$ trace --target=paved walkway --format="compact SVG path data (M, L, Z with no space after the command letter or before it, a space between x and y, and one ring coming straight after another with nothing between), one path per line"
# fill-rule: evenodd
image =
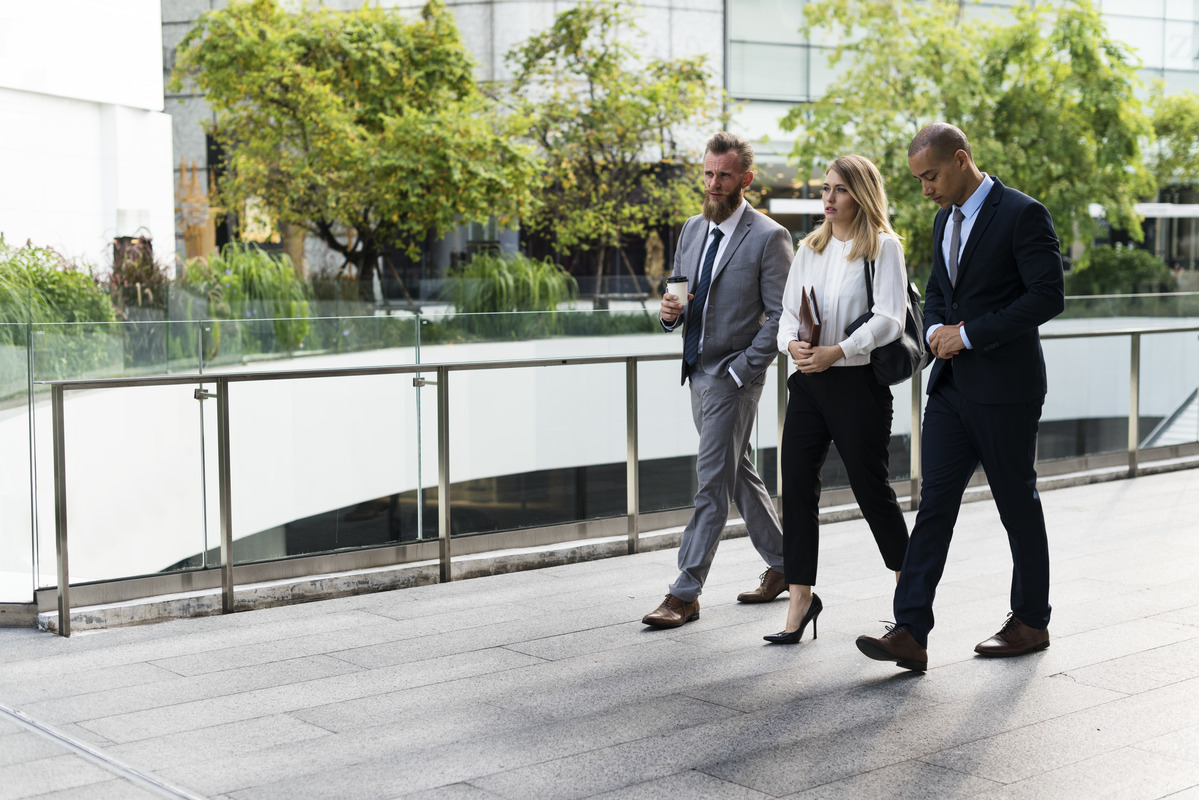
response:
M858 633L882 633L893 585L861 520L824 527L819 638L791 647L766 645L760 637L783 626L784 605L739 606L734 595L754 584L761 565L745 538L723 543L707 588L700 620L675 631L648 631L638 620L659 602L673 573L673 550L338 600L59 638L30 630L0 630L0 797L140 798L160 796L222 798L888 798L1199 798L1199 470L1051 491L1044 495L1054 562L1052 647L1013 661L977 659L972 646L996 631L1006 615L1010 557L992 502L966 505L939 597L928 672L921 676L861 657L853 643Z

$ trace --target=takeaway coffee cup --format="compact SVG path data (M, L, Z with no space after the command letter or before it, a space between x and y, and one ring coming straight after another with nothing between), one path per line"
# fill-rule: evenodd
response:
M671 276L667 278L666 287L666 292L677 296L680 303L685 307L688 302L688 280L686 276Z

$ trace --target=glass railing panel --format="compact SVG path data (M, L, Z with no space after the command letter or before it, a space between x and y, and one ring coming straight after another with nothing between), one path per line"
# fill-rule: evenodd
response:
M195 399L193 385L110 388L96 391L67 391L64 396L64 448L67 495L70 580L72 584L169 572L203 565L192 558L215 542L216 519L205 513L205 484L201 469L201 403ZM47 396L41 395L37 409L38 558L41 565L40 586L56 585L54 485L51 408ZM215 487L210 484L206 491L215 496Z
M1037 456L1040 462L1127 451L1129 402L1130 340L1128 336L1104 336L1087 338L1047 339L1041 341L1046 363L1048 390L1039 426ZM1078 318L1052 321L1041 328L1042 333L1077 333L1113 328L1112 320Z
M911 443L912 429L913 381L917 382L917 402L921 409L921 420L923 406L927 399L924 391L930 367L910 380L891 387L893 413L889 449L889 461L890 481L895 482L910 480L912 463Z
M624 363L449 372L451 517L453 534L457 535L549 525L624 515L626 511L625 367ZM425 398L425 416L433 401L430 393Z
M775 358L763 376L763 386L750 438L755 466L769 494L773 496L778 495L777 465L779 437L778 424L779 401L778 396L778 359Z
M472 360L515 360L633 354L644 352L659 352L665 345L666 334L658 323L658 304L631 302L620 307L605 310L573 309L544 312L516 312L485 314L458 314L448 309L426 309L421 316L422 363L461 363Z
M1189 444L1199 441L1199 332L1186 332L1145 334L1141 338L1141 381L1140 385L1138 441L1141 448L1147 448ZM1193 319L1190 324L1199 325L1199 319Z
M32 472L33 454L31 443L28 355L27 345L29 330L27 324L0 324L0 453L4 454L0 461L0 603L27 603L33 601L35 565L34 561Z
M1058 320L1089 319L1119 320L1119 327L1160 325L1163 319L1182 319L1199 317L1199 292L1174 292L1169 293L1109 295L1091 296L1072 296L1066 298L1064 310Z
M680 384L681 373L682 339L676 334L664 342L659 337L660 351L674 351L678 357L663 361L647 361L638 364L638 431L640 512L644 513L691 507L697 489L696 460L699 439L692 416L689 387Z
M240 371L245 368L270 371L333 369L366 366L390 366L416 363L418 350L419 318L412 313L398 312L391 315L277 318L256 318L252 315L241 319L210 320L203 323L205 371Z
M203 336L202 323L190 321L172 322L159 319L143 319L125 322L41 323L32 325L34 372L37 381L113 378L198 372L201 367L200 350Z
M147 339L160 338L146 333L151 328L161 330L164 323L80 323L40 324L32 326L33 341L32 348L34 377L36 381L106 378L126 376L127 365L138 365L131 352ZM165 367L165 360L159 356L150 371L161 372Z
M410 374L238 382L230 383L230 457L234 562L239 563L416 541L421 535L418 523L419 454L416 418L417 392ZM424 401L431 410L437 406L429 393ZM431 521L436 531L435 510Z

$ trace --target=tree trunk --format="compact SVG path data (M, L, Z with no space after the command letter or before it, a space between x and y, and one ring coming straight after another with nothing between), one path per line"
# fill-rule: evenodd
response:
M593 296L593 307L606 309L607 305L606 298L603 293L602 284L605 270L607 247L601 244L596 252L597 261L595 275L596 279Z
M409 308L415 310L415 303L389 256L384 255L383 258L390 273L397 283L404 297L408 304ZM389 305L389 303L384 304Z
M622 261L625 266L627 271L634 281L634 285L636 285L637 276L627 256L623 247L619 247L619 253ZM646 316L650 318L650 313L644 302L642 304L642 309Z
M359 299L364 302L374 303L375 299L373 281L378 263L378 253L372 248L365 248L358 254L359 258L355 261L358 270L357 281Z

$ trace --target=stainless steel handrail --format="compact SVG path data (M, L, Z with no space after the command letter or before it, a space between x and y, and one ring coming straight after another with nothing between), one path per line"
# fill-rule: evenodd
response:
M437 391L438 469L438 530L441 581L451 581L452 544L450 507L449 392L450 372L626 363L627 390L626 419L629 458L627 503L629 554L639 551L639 471L637 459L636 370L638 363L679 359L677 352L656 354L537 359L513 361L399 365L328 369L245 372L50 381L38 383L51 387L53 429L59 634L70 636L70 597L65 449L65 393L71 391L177 385L217 385L215 394L197 390L197 395L217 399L218 472L220 516L222 611L229 614L235 607L232 547L232 518L229 419L229 386L234 383L413 374L415 387L435 386ZM421 377L425 372L437 374L435 382Z
M205 397L215 397L218 405L218 462L220 510L222 609L225 614L234 611L234 595L229 420L229 387L232 383L407 374L414 374L414 386L435 386L437 391L438 469L438 530L441 581L451 581L452 552L449 457L449 388L451 372L625 363L626 390L627 496L628 553L637 553L640 547L639 472L638 458L637 367L642 362L678 360L679 353L640 354L479 362L422 364L327 369L216 373L37 382L51 387L55 496L59 634L70 636L70 599L64 419L65 393L71 391L174 385L216 385L215 395L204 392ZM1140 347L1142 335L1199 331L1199 325L1170 327L1145 327L1092 331L1041 333L1041 339L1050 340L1129 336L1131 349L1128 460L1128 477L1137 475ZM920 474L920 425L923 375L911 382L912 426L910 441L910 494L912 510L918 506ZM777 357L778 441L781 449L789 366L785 355ZM776 473L781 487L781 456L776 456ZM437 374L435 382L421 377L427 373Z

